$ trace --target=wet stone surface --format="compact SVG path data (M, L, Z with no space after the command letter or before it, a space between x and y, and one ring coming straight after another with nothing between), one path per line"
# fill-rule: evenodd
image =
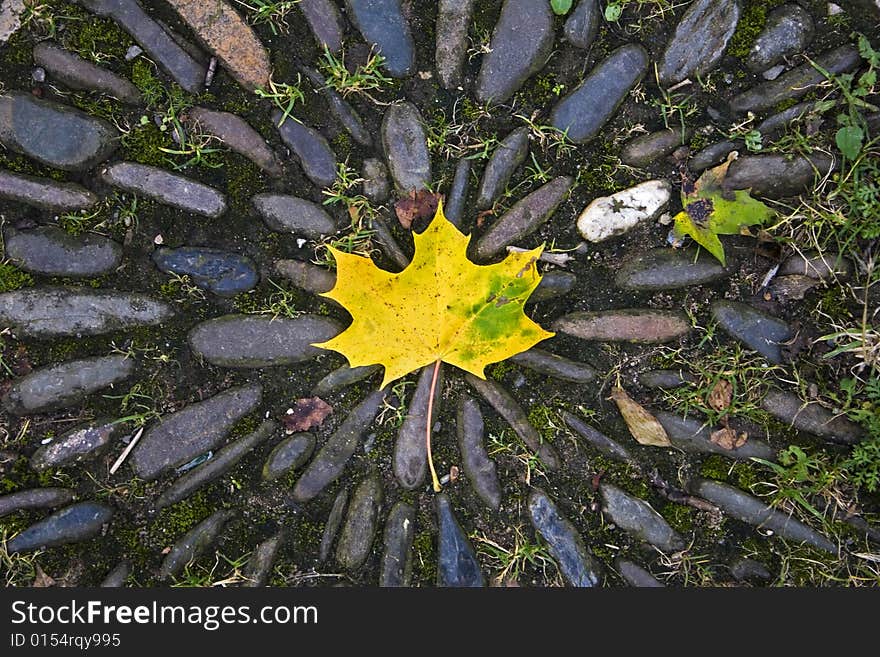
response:
M152 257L158 268L163 272L189 276L195 284L219 296L228 297L250 290L257 285L259 278L254 262L248 257L204 247L181 247L176 249L160 248L155 251Z
M15 264L26 271L48 275L76 277L92 277L108 273L120 265L123 255L122 246L112 240L95 234L89 234L74 236L56 226L41 226L33 229L21 230L7 229L4 233L6 256Z

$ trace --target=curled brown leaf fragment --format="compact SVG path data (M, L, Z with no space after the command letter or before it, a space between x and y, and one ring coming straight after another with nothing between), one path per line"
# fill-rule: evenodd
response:
M730 405L732 401L733 388L730 382L724 379L720 379L713 387L709 393L708 398L708 403L711 408L717 411L721 412L727 409Z
M408 196L400 199L395 204L395 212L399 221L404 228L411 229L414 222L423 219L431 219L435 214L442 196L426 190L410 191Z
M39 564L35 564L35 578L32 587L37 588L46 588L56 586L56 581L52 577L46 574Z
M611 397L617 405L632 435L640 444L645 445L663 447L671 447L672 445L665 430L656 418L643 407L636 402L618 385L611 389Z
M734 450L742 446L747 442L748 434L744 432L738 433L730 427L724 427L713 432L710 436L710 441L725 449Z
M297 399L293 408L288 410L281 420L283 426L287 433L295 433L305 431L322 425L325 418L333 411L332 407L319 397Z

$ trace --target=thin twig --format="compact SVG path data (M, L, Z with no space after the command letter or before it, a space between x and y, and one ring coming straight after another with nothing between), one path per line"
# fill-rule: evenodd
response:
M432 422L433 404L436 387L441 362L438 358L434 365L434 369L429 393L426 424L426 446L428 463L432 479L434 492L439 493L442 489L433 463L431 449L431 436Z
M119 469L125 460L136 445L144 431L144 427L140 427L122 454L119 456L110 469L109 473L112 475Z

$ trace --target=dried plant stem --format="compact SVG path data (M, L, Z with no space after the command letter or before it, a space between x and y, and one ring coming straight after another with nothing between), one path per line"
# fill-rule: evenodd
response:
M427 458L433 485L434 492L439 493L442 489L433 463L432 454L431 443L432 421L433 405L438 377L441 361L438 359L434 364L433 374L429 393L426 423L426 442Z

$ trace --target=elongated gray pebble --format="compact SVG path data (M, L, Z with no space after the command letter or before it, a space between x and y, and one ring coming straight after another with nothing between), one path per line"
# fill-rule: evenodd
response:
M776 460L776 451L765 442L750 436L742 446L734 449L728 449L712 441L711 436L713 429L693 417L684 418L672 413L658 411L653 414L666 431L670 441L677 447L687 452L696 453L709 453L722 454L736 460L748 461L753 458L759 458L772 461Z
M597 0L578 0L576 8L572 10L564 25L564 36L574 46L583 49L589 48L596 36L601 19L599 6Z
M512 176L516 170L524 161L527 156L529 148L529 130L525 127L521 127L514 130L497 145L484 169L477 195L475 206L477 210L484 210L491 207L497 199L505 190Z
M643 291L674 289L706 284L726 277L729 272L715 259L704 253L697 254L693 251L681 252L666 248L656 248L625 261L615 277L615 284L623 289Z
M484 424L478 403L471 396L463 395L458 404L456 420L456 429L463 467L466 476L477 494L489 508L496 511L500 508L502 491L495 464L489 457L484 444Z
M62 211L73 212L87 209L97 204L99 199L95 194L78 184L74 183L63 183L41 178L15 173L0 168L0 198L52 211Z
M473 547L458 522L446 494L440 493L436 498L436 511L438 519L438 549L437 584L442 587L485 587L485 581Z
M610 516L612 520L618 527L655 547L665 553L670 553L683 549L686 545L684 540L651 505L645 501L629 495L619 488L607 482L602 482L599 489L603 500L603 511Z
M393 454L393 470L398 481L406 490L413 490L423 484L427 470L427 455L425 429L427 422L427 412L434 369L433 365L423 367L416 387L409 402L406 416L398 432ZM441 366L434 395L433 407L434 417L438 417L440 412L439 403L442 386L442 368Z
M322 353L322 349L310 345L327 341L339 333L341 328L337 322L326 317L306 315L290 318L250 315L227 315L197 324L189 333L188 342L193 352L214 365L235 368L257 368L298 363L315 358Z
M403 78L411 74L415 64L415 47L409 24L405 16L401 0L346 0L347 14L357 27L367 43L374 44L385 59L384 67L392 77Z
M126 581L131 573L131 564L126 561L121 561L105 576L100 585L101 588L120 588L124 586Z
M0 517L8 515L17 511L57 507L70 502L74 496L74 491L66 488L49 487L23 490L0 496Z
M44 41L35 45L33 49L34 62L45 69L53 77L71 89L98 91L131 105L139 105L144 101L141 92L133 83L109 70L86 60L52 42Z
M573 414L568 411L563 411L562 417L566 425L594 447L607 456L615 460L626 462L634 462L634 459L628 450L617 442L595 429Z
M636 167L647 167L661 157L668 155L688 142L690 130L683 131L680 127L676 129L665 129L639 136L626 143L620 153L620 159L625 164Z
M9 553L24 552L84 541L97 536L105 525L111 521L114 511L106 505L92 502L81 502L60 510L30 526L7 542L6 548Z
M239 461L260 444L270 438L277 428L277 423L267 419L255 431L223 447L209 460L193 469L186 472L171 484L160 496L155 503L155 508L160 509L170 506L188 497L200 488L221 477L235 466Z
M111 441L123 432L123 424L109 421L91 423L84 427L71 430L50 443L42 446L31 456L30 465L35 471L41 471L46 469L66 466L100 456L110 445Z
M781 62L787 57L801 52L807 47L815 32L813 20L808 11L793 2L772 9L768 14L765 26L754 42L744 63L755 73L765 71L774 65Z
M262 399L262 389L258 383L226 390L203 401L191 404L176 412L162 417L159 422L146 431L129 458L130 463L136 475L145 480L153 480L165 472L217 447L237 421L254 410Z
M167 580L179 574L187 564L193 561L206 551L217 539L228 522L236 515L235 511L223 509L215 512L199 523L176 541L160 566L159 575L159 580Z
M384 545L379 578L379 587L406 587L410 586L412 572L412 555L411 550L414 537L415 519L415 508L402 501L398 501L391 509L386 520L383 541Z
M376 158L366 158L363 163L362 168L362 175L363 181L362 186L364 195L373 203L383 203L388 200L390 193L389 173L385 164L380 160Z
M622 578L630 585L635 587L658 588L665 587L665 585L658 581L650 572L638 565L628 560L618 558L615 561L615 565Z
M277 109L273 114L273 121L283 142L289 147L306 176L319 188L331 187L337 178L337 162L336 157L325 137L316 130L292 118L282 121L283 113Z
M344 518L344 515L348 500L348 488L343 488L336 496L323 531L319 551L319 561L323 563L327 560L340 527Z
M770 390L761 402L761 407L778 419L800 431L804 431L837 443L846 444L856 444L866 436L862 427L841 414L836 414L815 402L805 403L794 393L777 390Z
M691 487L693 493L700 496L719 507L723 512L739 520L765 530L770 530L791 541L804 542L831 553L837 553L837 548L827 538L788 514L769 507L762 501L732 486L720 482L708 480L697 480Z
M819 154L815 154L808 157L798 156L791 158L781 155L755 155L739 158L730 165L722 187L728 190L750 189L753 195L770 198L782 198L794 196L812 189L816 181L820 180L829 174L837 164L832 158Z
M498 255L508 246L513 244L532 234L551 218L556 209L566 198L574 182L572 178L567 176L560 176L547 183L518 202L492 225L475 244L473 248L473 256L479 260L486 260Z
M308 200L289 195L270 193L259 193L252 198L252 203L268 227L275 231L291 233L314 239L319 239L327 235L332 235L336 230L336 223L322 207Z
M535 347L515 355L510 358L512 362L542 374L561 380L580 384L592 382L596 377L596 370L585 363L577 362Z
M276 557L285 537L283 530L279 530L276 534L257 545L241 572L245 580L241 586L248 588L254 588L266 586L273 569Z
M408 192L421 190L428 187L432 181L430 154L427 147L427 139L422 116L417 107L408 101L392 105L386 110L381 127L382 143L389 170L397 192L402 195Z
M295 5L301 11L318 43L321 48L325 47L333 53L338 53L342 47L343 31L339 10L333 0L299 0Z
M679 369L680 370L667 369L669 370L651 370L639 373L639 383L645 387L663 389L669 389L696 382L696 378L689 373Z
M288 260L279 260L275 262L275 269L276 273L291 282L294 286L312 294L317 295L330 291L335 284L336 277L334 271L307 262L292 259Z
M52 276L83 277L93 277L108 273L116 269L121 262L123 253L122 246L111 239L91 233L74 236L56 226L47 225L25 230L8 229L4 232L6 255L14 265L29 272Z
M188 212L205 216L209 218L217 218L224 214L227 208L225 196L219 191L207 185L160 168L132 162L119 162L104 168L100 173L101 180L111 186L148 197L160 203Z
M472 19L475 0L439 0L436 26L435 65L441 85L446 89L454 89L460 86L463 80L463 70L468 49L468 29Z
M683 313L672 311L664 311L644 309L622 309L617 310L594 312L577 312L566 315L552 323L552 329L586 340L611 341L621 341L641 343L660 343L677 339L687 334L691 329L691 324Z
M107 356L66 362L38 369L15 381L2 399L2 407L5 411L18 415L44 412L63 407L68 407L103 389L110 387L125 380L134 372L135 362L123 355L111 355Z
M317 396L324 396L370 377L374 373L383 368L379 365L375 365L361 366L353 368L346 364L330 372L317 383L311 392Z
M771 362L777 364L783 363L782 345L793 337L790 327L783 321L741 302L719 301L712 304L712 314L723 330L733 337L741 341Z
M196 107L187 111L186 116L187 120L195 124L199 130L219 138L226 147L248 159L258 166L269 175L278 177L283 174L282 165L277 155L267 143L264 137L244 120L235 114L217 111L202 107Z
M207 247L183 247L176 248L159 247L152 255L152 260L162 272L189 276L193 284L221 297L231 297L250 290L257 286L259 279L258 267L250 257Z
M537 287L529 298L527 303L535 303L565 295L573 289L577 282L576 276L570 272L558 271L551 271L543 274L542 278Z
M560 513L553 501L541 489L535 488L530 494L528 504L529 515L533 525L547 543L549 551L554 558L563 577L571 587L594 587L600 584L601 572L599 566L588 550L582 538L572 523Z
M340 124L358 144L368 148L372 146L373 141L370 133L363 120L357 112L343 97L340 93L328 85L327 81L318 71L304 66L303 71L314 87L325 99L331 112Z
M293 498L300 502L307 502L319 494L330 484L339 478L361 439L375 418L385 396L385 391L380 390L372 393L353 409L339 427L323 446L297 481L293 489Z
M277 444L267 458L262 471L262 478L267 481L273 480L286 473L304 465L308 460L314 451L316 440L313 434L306 432L302 432L289 436Z
M696 153L689 159L688 164L691 171L696 173L704 170L710 167L718 165L724 162L732 151L737 150L738 146L736 142L728 140L725 140L708 145Z
M536 428L529 423L527 415L521 405L499 384L493 381L480 379L468 373L465 377L467 381L495 410L511 427L519 438L525 443L527 447L539 457L544 466L551 470L557 470L560 466L560 458L555 448L544 440Z
M446 199L444 207L444 214L449 221L459 228L461 228L465 206L467 202L470 174L472 167L472 160L461 158L457 163L452 184Z
M361 567L369 556L377 529L383 498L381 482L378 476L373 474L361 482L355 489L351 498L346 519L342 527L337 545L336 559L345 570L354 571Z

